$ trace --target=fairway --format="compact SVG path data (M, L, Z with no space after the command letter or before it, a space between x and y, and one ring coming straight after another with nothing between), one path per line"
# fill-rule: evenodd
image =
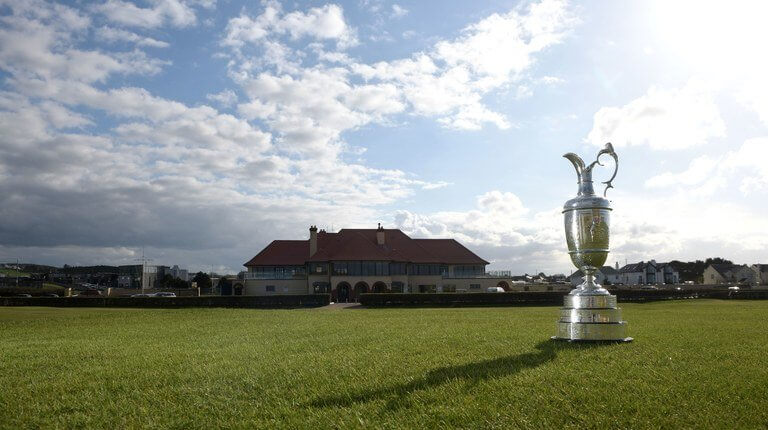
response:
M523 428L599 427L664 428L755 428L768 426L768 301L692 300L621 305L634 343L602 346L550 342L558 315L557 307L461 308L441 309L314 309L280 310L219 309L152 309L0 308L0 428L202 428L225 427L250 428L404 427Z

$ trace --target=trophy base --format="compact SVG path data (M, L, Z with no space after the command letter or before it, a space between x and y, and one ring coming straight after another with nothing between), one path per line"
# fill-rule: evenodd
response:
M560 318L557 323L556 335L551 338L555 340L578 341L629 342L634 339L626 335L627 323L621 319L621 310L617 306L615 295L601 295L597 296L585 295L566 295L564 301L564 307L560 309Z
M556 336L551 336L550 340L563 342L576 343L582 342L587 343L628 343L634 340L632 337L622 338L624 339L609 340L577 339L571 339L559 338Z

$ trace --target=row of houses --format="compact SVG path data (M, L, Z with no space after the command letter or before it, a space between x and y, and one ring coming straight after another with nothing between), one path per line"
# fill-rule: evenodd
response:
M671 263L658 263L654 260L650 261L628 264L620 268L617 263L615 268L610 266L603 266L596 275L596 281L603 285L642 285L675 284L681 283L679 271ZM763 285L768 285L768 264L741 265L735 264L710 264L704 271L702 284L707 285L738 284L756 286ZM583 283L583 274L580 270L570 276L570 283L575 286Z
M711 264L704 270L703 283L712 285L721 284L765 285L768 285L768 264L739 265L735 264Z
M617 262L615 267L607 266L603 266L596 275L596 282L602 285L635 285L676 284L680 283L680 275L673 265L666 263L658 263L654 260L649 260L651 261L628 264L620 268ZM583 273L579 270L572 274L570 278L571 284L575 286L583 282Z

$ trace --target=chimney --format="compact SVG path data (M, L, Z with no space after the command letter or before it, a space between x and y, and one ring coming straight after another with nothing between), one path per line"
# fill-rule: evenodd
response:
M317 251L317 227L313 225L309 227L310 235L310 249L309 254L310 257L316 253Z
M379 222L376 234L377 242L378 245L384 245L385 243L385 235L384 230L380 223Z
M618 272L619 269L619 263L617 260L615 263L615 267Z

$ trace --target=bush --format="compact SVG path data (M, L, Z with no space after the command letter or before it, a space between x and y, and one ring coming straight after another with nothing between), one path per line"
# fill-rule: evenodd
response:
M510 293L437 293L405 294L395 293L373 294L362 294L359 301L363 305L373 307L406 306L496 306L527 305L554 305L563 303L563 297L567 292L512 292Z
M315 307L324 306L330 304L330 294L314 294L312 295L282 295L260 296L216 296L194 297L144 297L140 298L122 297L61 297L57 298L43 297L22 298L18 297L6 297L0 299L0 306L44 306L67 307L123 307L156 308L214 307L245 308L282 308Z
M12 297L21 294L29 294L35 297L40 296L44 296L48 294L56 294L60 296L64 295L66 290L64 287L52 286L46 286L42 288L28 287L0 287L0 297Z

